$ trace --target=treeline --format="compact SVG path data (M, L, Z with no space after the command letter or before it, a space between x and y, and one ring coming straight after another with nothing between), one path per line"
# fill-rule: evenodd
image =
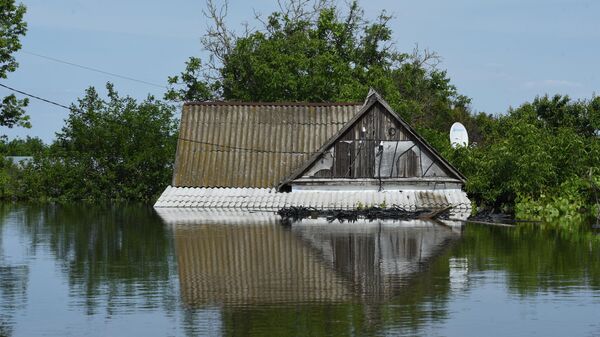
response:
M62 130L56 134L56 140L47 147L38 139L3 141L0 150L3 155L25 155L34 156L32 161L16 163L4 158L0 172L0 197L6 200L47 201L98 200L127 200L152 201L170 182L175 151L178 123L174 116L175 107L150 97L140 103L129 97L121 97L109 83L107 99L101 98L93 87L88 89L85 96L73 106Z
M551 221L567 216L573 221L586 222L597 212L596 195L599 183L600 149L598 134L600 127L600 98L594 97L588 100L572 100L565 96L542 96L498 116L471 112L469 98L459 93L439 64L439 56L427 50L399 51L394 47L389 17L384 11L372 21L367 20L356 2L343 6L318 1L316 7L290 0L282 3L279 10L257 21L258 28L238 34L224 23L223 11L208 0L207 14L214 22L202 39L203 45L210 55L206 62L191 56L182 74L168 78L169 88L163 100L149 98L141 102L117 94L110 84L107 97L102 99L92 87L74 106L65 126L51 145L36 148L33 161L20 169L4 161L0 179L1 198L8 199L39 200L119 199L152 200L170 181L176 143L175 103L188 100L361 102L370 88L375 88L403 118L414 126L455 165L468 177L467 192L479 207L515 213L525 218L542 218ZM467 126L472 143L468 148L452 149L448 139L448 129L456 120Z
M435 144L446 157L468 177L466 189L470 196L480 206L513 213L520 219L536 219L562 226L570 227L574 224L587 224L600 215L600 140L598 132L600 128L600 97L594 97L589 100L572 100L564 95L536 97L531 103L526 103L515 109L511 109L504 115L477 121L474 126L482 132L481 141L466 148L451 149L447 142Z

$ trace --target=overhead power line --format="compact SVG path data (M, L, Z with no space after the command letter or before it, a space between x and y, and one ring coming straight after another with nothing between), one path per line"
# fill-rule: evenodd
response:
M183 140L189 142L206 145L213 146L226 149L241 151L261 153L269 153L282 154L280 153L289 154L307 154L311 155L317 152L295 151L284 151L266 150L251 148L233 146L215 143L209 142L200 141L180 136L178 140Z
M72 110L71 108L67 106L60 103L31 94L8 86L0 83L0 86L10 90L29 97L60 107L68 110Z
M95 72L115 77L144 84L156 87L163 88L168 88L164 85L162 85L135 78L128 76L118 74L87 66L74 63L56 58L22 50L22 53L30 55L49 60L51 61L68 65Z
M208 142L204 142L179 136L179 139L186 141L205 145L214 146L221 148L225 148L233 150L253 152L264 153L277 153L300 154L313 154L316 152L294 151L281 151L265 150L249 148L232 146L227 145ZM23 95L57 106L71 111L73 109L65 105L22 91L0 83L0 86ZM80 110L74 109L78 112Z

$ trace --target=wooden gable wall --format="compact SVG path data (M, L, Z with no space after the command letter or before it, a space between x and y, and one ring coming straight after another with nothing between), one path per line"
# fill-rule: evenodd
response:
M418 140L412 138L405 128L380 104L374 104L354 125L338 138L332 146L324 152L322 156L302 174L303 178L409 178L453 177Z

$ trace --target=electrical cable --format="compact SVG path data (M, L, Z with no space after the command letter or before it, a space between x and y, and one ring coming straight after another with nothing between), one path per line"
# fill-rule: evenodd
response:
M209 142L205 142L191 139L182 137L179 137L179 140L182 140L194 143L220 147L236 150L251 152L262 153L269 153L282 154L280 153L289 154L309 154L309 155L317 153L317 151L313 152L299 151L281 151L265 150L248 148L232 146L214 143Z
M115 77L144 84L164 89L169 87L166 86L135 78L129 76L121 75L116 73L110 72L95 68L67 61L56 58L35 53L27 51L21 50L22 53L30 55L49 60L51 61L68 65L95 72Z
M29 97L60 107L66 109L70 111L74 109L60 103L31 94L11 87L0 83L0 86L10 90Z
M262 153L272 153L303 154L313 154L317 152L295 151L281 151L263 150L232 146L214 143L208 142L204 142L186 138L180 136L178 140L182 140L190 142L226 148L243 151ZM0 83L0 86L23 95L66 109L70 111L74 110L78 111L77 109L69 107L63 104L31 94L11 87Z

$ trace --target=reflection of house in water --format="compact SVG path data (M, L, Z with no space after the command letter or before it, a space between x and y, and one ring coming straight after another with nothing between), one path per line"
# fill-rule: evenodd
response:
M427 263L460 235L447 227L430 222L418 221L399 223L366 223L361 225L319 222L312 220L296 223L291 228L281 226L276 216L260 215L257 219L258 224L250 224L252 216L239 214L237 223L224 224L224 218L212 215L208 224L186 224L181 221L174 226L175 243L183 301L190 306L199 306L222 303L233 305L252 304L344 301L356 296L374 298L393 296L407 280L426 267ZM188 217L197 219L202 217L196 213ZM246 224L238 224L242 218Z
M324 263L326 263L351 284L356 295L365 295L371 299L392 296L413 276L427 267L427 263L460 235L447 227L432 222L420 221L403 222L401 226L392 222L379 222L358 226L343 224L299 225L293 226L293 231L309 245L320 254Z

